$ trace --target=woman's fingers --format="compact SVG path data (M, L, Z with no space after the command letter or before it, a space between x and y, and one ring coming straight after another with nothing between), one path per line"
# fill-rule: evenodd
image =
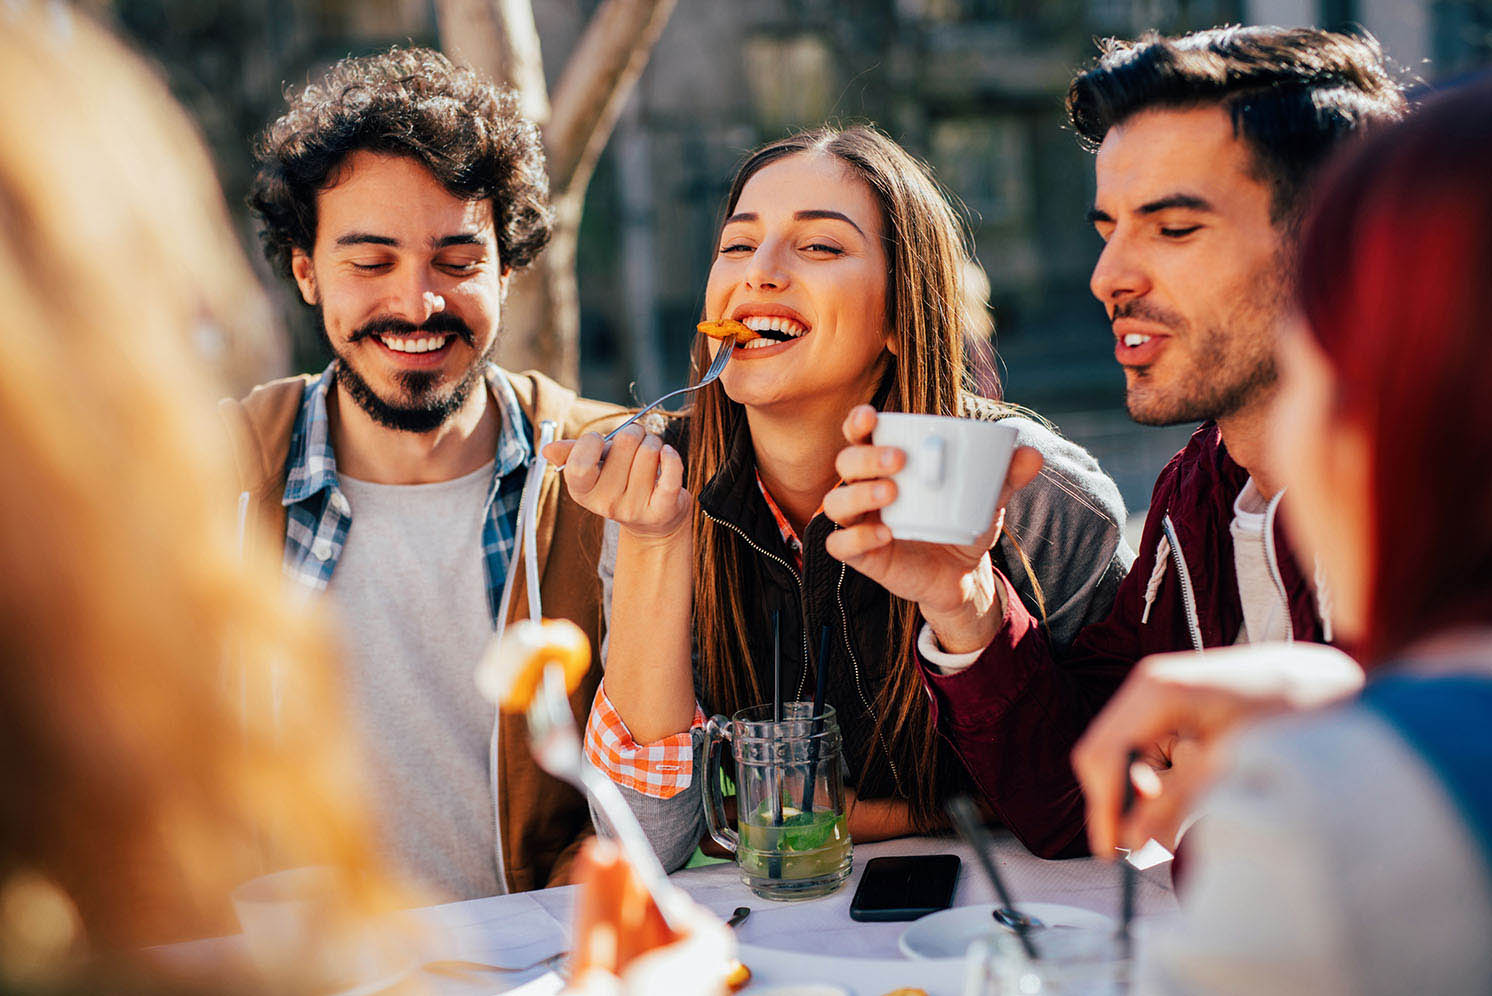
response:
M542 454L549 463L558 467L565 466L569 456L577 441L565 439L552 442L543 448Z
M853 445L869 443L877 420L877 413L873 406L864 404L852 408L842 424L842 430L847 441Z
M619 518L630 521L640 518L645 515L652 498L657 479L663 444L658 436L649 434L639 442L634 452L628 469L624 488L615 510Z
M852 565L858 558L887 546L892 542L890 530L883 523L875 522L856 525L834 531L825 540L826 551L833 557Z
M884 508L895 499L897 491L895 483L889 480L875 480L842 485L832 490L825 497L823 507L826 516L841 526L851 526L864 515Z
M1002 509L1008 503L1011 497L1031 483L1038 475L1044 464L1044 459L1039 451L1030 446L1019 446L1013 453L1000 499Z
M563 447L566 451L563 463L566 485L575 499L583 504L600 479L600 459L605 443L601 435L595 432L587 432L575 441L561 441L551 444L550 450Z

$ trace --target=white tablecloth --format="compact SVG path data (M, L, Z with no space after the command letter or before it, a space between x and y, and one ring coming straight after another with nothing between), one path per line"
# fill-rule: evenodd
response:
M787 982L834 982L857 996L877 996L899 986L918 986L934 996L959 996L963 968L954 962L920 962L903 958L896 943L907 923L859 923L849 918L849 905L865 861L880 855L955 853L963 860L954 906L993 902L995 897L966 846L955 838L919 837L855 846L853 875L840 891L816 900L777 904L754 896L743 884L733 863L677 872L671 879L702 905L727 918L737 906L750 906L752 913L737 929L742 959L753 972L753 988ZM532 965L569 948L574 886L448 904L415 911L414 916L435 930L430 959L454 959L515 968ZM1010 836L997 834L996 862L1015 901L1061 903L1116 916L1119 904L1120 868L1090 859L1047 861L1033 857ZM548 972L548 965L501 974L473 974L467 981L423 972L421 991L441 996L483 996L508 991ZM1136 910L1142 919L1175 910L1168 863L1140 872ZM233 957L241 939L234 938L179 946L175 954L184 960Z

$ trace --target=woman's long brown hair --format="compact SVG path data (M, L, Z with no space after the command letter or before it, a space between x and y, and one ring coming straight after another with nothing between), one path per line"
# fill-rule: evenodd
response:
M734 177L721 218L731 215L748 180L769 164L800 153L835 157L869 187L881 209L882 232L888 263L886 322L897 346L888 356L882 388L885 410L952 416L958 414L965 382L966 304L963 283L969 247L964 226L925 166L880 131L866 126L803 132L761 148L746 159ZM716 711L726 713L763 700L745 638L748 624L743 607L739 543L726 531L697 510L693 528L698 568L695 575L694 616L704 697ZM917 672L915 644L920 619L916 603L893 597L890 626L884 642L895 665L877 697L878 728L870 743L885 743L900 773L898 794L909 802L915 823L922 829L939 823L935 770L937 744ZM689 427L687 482L697 492L722 466L730 438L746 413L716 382L696 394ZM696 345L693 359L696 378L710 362L704 341ZM867 767L877 759L873 751L865 758Z

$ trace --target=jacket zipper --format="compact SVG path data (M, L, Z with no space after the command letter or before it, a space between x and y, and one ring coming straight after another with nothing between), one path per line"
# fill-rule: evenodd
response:
M883 730L863 688L859 663L848 635L849 631L847 612L842 596L842 586L847 573L847 565L842 563L840 575L836 587L836 599L841 616L843 644L852 663L852 669L856 688L866 712L871 718L883 751L891 768L894 780L899 789L901 783L897 767L884 737Z
M799 605L803 620L802 631L802 665L797 699L801 701L806 678L806 673L808 662L808 622L806 604L806 594L802 577L796 569L785 559L764 549L750 538L745 532L733 523L717 518L701 507L700 512L712 522L731 530L759 554L780 564L791 573L797 584L799 596Z
M1201 654L1204 647L1196 610L1196 602L1188 567L1180 546L1171 517L1166 513L1163 517L1162 526L1171 547L1171 554L1178 573L1187 625L1194 649Z
M1284 613L1285 633L1285 642L1293 642L1294 636L1289 600L1278 566L1273 531L1273 525L1279 503L1283 496L1282 492L1274 497L1267 508L1261 537L1265 559L1272 580L1281 599Z

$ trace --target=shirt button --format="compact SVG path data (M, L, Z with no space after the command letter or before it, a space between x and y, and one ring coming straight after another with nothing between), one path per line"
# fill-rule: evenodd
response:
M346 498L341 492L337 492L332 495L330 503L332 509L339 514L346 515L350 513L350 506Z
M332 545L331 541L325 538L316 540L311 549L311 554L320 561L326 561L332 556Z

